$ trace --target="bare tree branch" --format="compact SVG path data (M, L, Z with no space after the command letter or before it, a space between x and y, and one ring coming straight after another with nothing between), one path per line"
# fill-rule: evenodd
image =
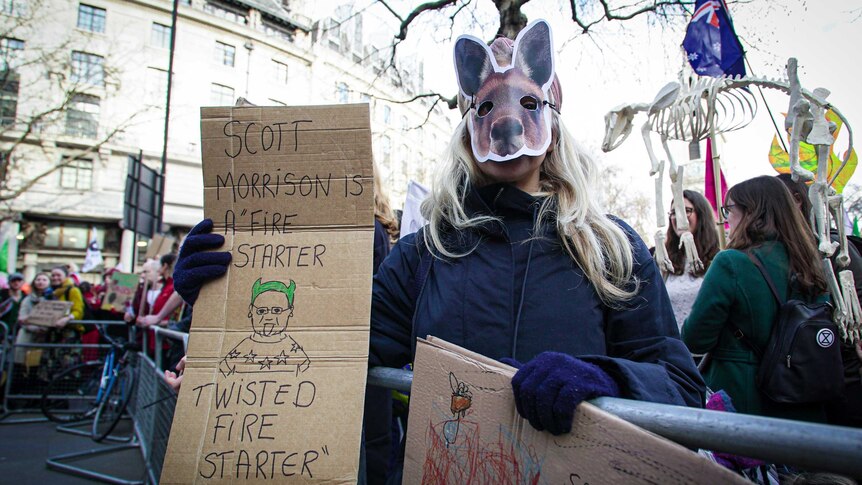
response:
M41 180L55 172L86 156L99 151L102 146L110 141L119 133L125 130L138 113L135 113L124 122L114 128L98 141L92 144L88 144L86 148L73 156L63 158L61 162L33 177L16 189L10 189L5 184L0 190L0 201L10 201L20 196L33 187Z
M570 0L570 6L572 14L572 20L582 29L582 33L587 34L590 28L604 21L611 21L615 20L622 21L629 20L646 13L652 13L663 15L669 10L678 9L688 12L687 7L694 5L694 1L680 0L651 0L639 2L632 5L616 8L612 7L608 0L596 0L602 11L602 15L596 19L590 21L582 17L583 13L578 11L578 0ZM634 10L628 10L633 7L638 7Z
M527 17L521 11L521 7L531 0L494 0L494 3L499 13L500 22L497 35L510 38L515 38L520 31L527 25Z

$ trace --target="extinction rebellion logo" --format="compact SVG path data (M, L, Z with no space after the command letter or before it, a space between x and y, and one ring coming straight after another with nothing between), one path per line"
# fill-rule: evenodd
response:
M830 329L824 328L817 332L816 336L818 345L824 348L828 348L833 344L834 340L834 333Z

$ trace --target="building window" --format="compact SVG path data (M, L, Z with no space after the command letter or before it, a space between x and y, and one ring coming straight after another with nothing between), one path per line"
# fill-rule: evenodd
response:
M381 143L382 147L381 149L382 153L382 158L384 165L388 168L391 161L391 141L388 136L384 136Z
M211 103L216 106L230 106L234 104L234 89L230 87L213 83L211 87Z
M66 113L66 135L94 138L97 136L99 116L100 112L100 100L98 97L84 94L75 94L72 99Z
M286 64L273 60L273 65L274 71L275 81L280 84L288 84L288 67Z
M20 66L19 62L24 46L24 42L18 39L6 38L0 39L0 125L5 126L9 126L15 124L17 113L17 103L20 84L20 78L19 74L15 69Z
M105 19L106 11L103 9L83 4L80 4L78 10L77 27L81 29L93 32L101 33L105 33Z
M154 22L153 21L151 32L151 45L161 48L170 48L171 27Z
M0 71L4 71L13 69L17 69L20 65L21 55L24 48L24 41L12 38L2 38L0 41Z
M0 13L14 17L20 17L25 16L28 12L28 0L0 0Z
M347 103L349 100L349 96L348 87L344 82L340 82L336 84L336 98L338 103Z
M98 55L76 51L72 51L72 64L71 81L77 83L83 83L98 86L104 85L104 58Z
M146 86L148 99L151 105L161 106L165 103L167 90L167 80L168 74L167 70L150 67L147 70L147 82Z
M19 74L13 70L4 70L0 72L0 125L5 126L15 125L17 114L17 104L19 88Z
M235 60L235 48L234 46L216 41L214 56L215 61L218 63L226 66L233 67Z
M244 12L232 5L229 5L221 1L209 0L204 5L204 11L221 18L244 25L248 24L248 9L244 10Z
M88 159L71 159L68 157L64 157L60 171L60 184L61 188L78 190L92 190L93 161Z
M104 241L105 231L82 224L65 223L55 223L49 222L45 224L46 230L43 247L47 248L68 249L77 249L81 250L85 249L94 235L100 247L104 248Z
M293 42L294 36L292 32L281 26L265 19L263 21L263 29L266 35L272 37L277 37L282 39L288 42Z
M383 123L387 125L390 124L391 120L391 108L388 106L383 106Z

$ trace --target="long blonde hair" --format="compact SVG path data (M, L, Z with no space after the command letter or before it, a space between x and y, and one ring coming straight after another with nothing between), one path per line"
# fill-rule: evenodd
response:
M388 195L385 190L381 181L381 177L378 166L375 161L374 166L373 188L374 192L374 213L375 217L385 228L389 236L390 242L394 244L399 239L400 230L398 221L394 213L391 208Z
M557 114L552 112L555 149L548 154L542 164L540 176L540 190L550 194L541 204L533 234L541 234L540 227L547 216L554 219L562 243L566 251L592 284L601 300L607 305L617 307L637 293L639 282L633 274L633 250L631 242L622 228L606 216L591 188L599 186L597 166L593 160L580 149ZM459 258L470 254L479 243L461 253L445 246L442 237L443 227L447 225L460 232L499 218L485 215L469 216L465 210L464 201L470 186L482 186L491 182L478 168L470 150L470 140L464 119L456 129L447 149L445 162L437 171L431 193L422 205L422 214L430 222L424 233L426 246L434 248L437 255L453 258Z

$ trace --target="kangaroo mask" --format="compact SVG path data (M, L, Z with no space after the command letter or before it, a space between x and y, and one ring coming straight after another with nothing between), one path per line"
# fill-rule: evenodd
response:
M551 142L551 109L557 109L550 103L549 90L554 79L554 60L550 27L543 19L531 23L519 33L514 44L511 63L501 66L488 46L478 38L466 35L460 36L456 41L454 51L455 69L461 95L471 104L466 115L472 150L477 161L505 162L524 155L535 156L545 153Z

